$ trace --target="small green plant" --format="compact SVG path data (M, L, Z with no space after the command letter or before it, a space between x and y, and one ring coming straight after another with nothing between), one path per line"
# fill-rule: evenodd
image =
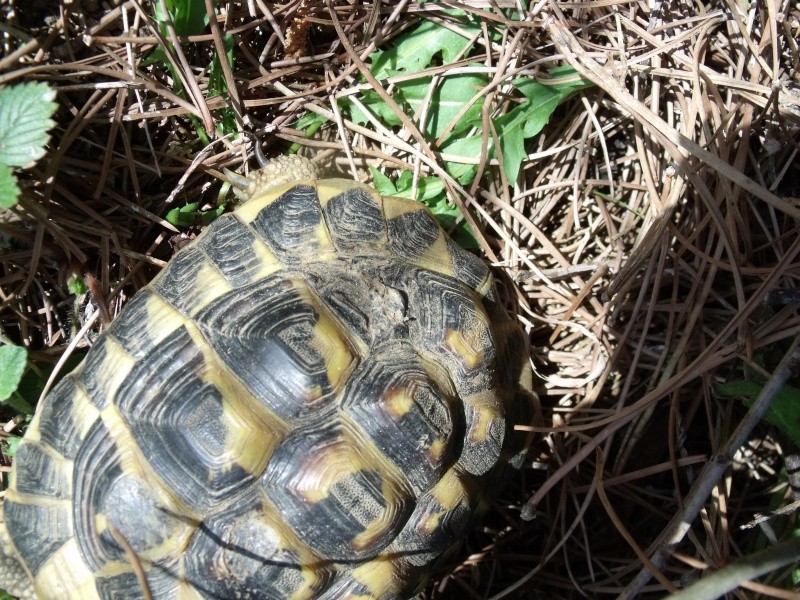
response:
M179 38L203 33L208 25L209 17L203 0L166 0L167 13L163 11L161 3L155 2L154 20L158 23L160 33L164 38L170 50L175 51L167 28L170 22ZM169 58L163 46L157 46L142 64L146 65L160 63L172 74L173 90L184 99L188 96L175 65ZM212 55L209 71L208 96L213 97L226 94L229 90L223 74L220 56L216 52ZM216 122L216 126L222 135L238 131L234 111L229 108L218 109L219 118ZM210 141L201 123L195 115L188 115L202 144L207 145ZM234 61L233 51L234 41L232 35L224 35L223 40L227 62L233 67ZM219 0L214 0L213 5L217 6Z
M0 208L8 209L16 205L19 199L20 192L13 168L28 168L45 155L45 147L50 137L48 132L55 124L52 117L58 105L54 102L55 91L46 84L39 82L30 82L0 88Z
M369 58L371 73L379 80L396 79L391 87L392 97L430 142L433 148L448 157L470 157L471 161L444 161L444 168L461 185L470 186L478 174L474 159L482 154L487 138L486 159L502 156L502 164L509 182L515 182L527 156L525 142L543 129L559 104L574 92L591 85L577 76L571 68L554 69L547 74L553 82L547 84L530 77L520 77L509 82L516 94L509 99L516 105L503 115L491 117L491 125L496 138L484 130L483 115L486 96L480 92L491 82L481 64L468 64L469 69L450 74L446 71L435 76L424 71L438 64L445 65L470 56L478 47L471 41L479 32L481 25L468 19L462 11L448 11L451 16L461 19L458 33L431 21L425 21L399 38L391 48L374 52ZM386 127L396 128L402 125L400 118L376 91L366 90L355 102L348 96L341 99L339 104L343 114L355 123L370 126L370 120L377 120ZM448 229L459 212L446 202L444 185L436 177L422 177L417 181L418 199L427 205ZM413 174L404 171L394 181L373 171L375 185L381 193L410 197ZM325 119L316 115L308 115L297 122L296 127L309 133L316 130ZM456 235L469 245L468 232L457 231ZM495 148L495 138L500 151Z

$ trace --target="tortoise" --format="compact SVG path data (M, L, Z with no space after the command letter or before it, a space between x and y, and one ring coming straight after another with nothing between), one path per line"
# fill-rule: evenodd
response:
M7 535L0 579L20 581L20 565L40 598L243 598L402 599L416 594L494 496L512 459L524 450L525 436L512 427L528 419L534 398L525 335L499 299L498 287L485 262L454 244L423 204L380 194L350 179L318 179L312 162L296 156L275 159L244 181L248 201L214 221L129 302L92 347L80 366L62 379L42 403L18 448L3 508Z

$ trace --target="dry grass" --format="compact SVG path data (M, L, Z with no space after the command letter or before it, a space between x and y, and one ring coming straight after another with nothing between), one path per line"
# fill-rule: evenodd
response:
M743 530L756 516L792 502L780 470L788 447L739 402L717 397L715 384L758 372L769 378L800 333L797 291L800 270L798 132L800 125L800 7L794 2L758 3L743 11L743 2L539 2L519 22L503 20L486 2L383 5L341 2L231 2L208 34L191 39L190 54L171 58L188 91L186 100L177 97L168 70L139 62L160 40L148 23L151 7L128 0L112 10L85 0L48 12L33 2L7 2L0 84L36 79L55 85L61 107L49 158L24 176L25 195L17 211L0 215L0 236L15 242L3 255L0 282L0 335L31 347L39 359L60 353L84 319L63 283L72 270L92 276L92 302L114 312L166 262L185 238L162 220L169 209L191 200L216 204L221 167L239 168L247 149L218 142L204 149L189 116L210 134L225 100L207 97L209 59L225 31L236 35L235 68L226 71L239 124L260 137L271 154L298 142L325 167L365 179L368 165L440 175L447 182L450 199L474 218L484 254L516 282L541 382L544 422L534 458L449 570L426 591L426 598L500 598L657 597L766 544L771 532L783 537L797 522L792 513ZM596 85L561 106L549 126L532 142L520 181L508 183L500 165L478 159L482 185L464 190L441 169L442 156L405 115L399 131L355 125L339 115L334 99L373 88L390 98L393 80L371 80L363 60L422 18L457 28L460 22L441 11L458 5L485 24L479 42L486 53L469 58L490 72L485 104L494 116L510 111L509 81L520 76L543 78L548 67L568 64ZM774 587L787 573L778 571L733 593L732 598L795 597ZM331 123L310 140L292 126L307 110L327 116ZM734 455L726 452L743 434L749 439ZM463 66L465 62L432 69L436 74ZM537 518L521 521L522 508Z

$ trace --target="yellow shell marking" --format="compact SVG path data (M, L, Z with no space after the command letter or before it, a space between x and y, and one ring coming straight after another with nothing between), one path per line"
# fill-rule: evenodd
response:
M285 268L279 260L269 249L265 243L256 236L251 247L251 251L256 258L261 267L253 276L253 283Z
M412 407L414 400L408 389L402 388L391 388L384 394L383 401L390 414L398 420L404 416Z
M314 327L314 335L311 345L321 356L326 366L327 377L333 389L339 389L343 381L350 372L355 362L354 357L343 333L330 318L317 308L319 316L318 320Z
M95 585L94 574L82 560L77 559L80 554L76 539L72 538L60 547L47 561L41 568L35 582L36 594L41 598L73 598L83 600L92 600L99 598Z
M370 593L368 596L356 596L352 595L347 598L353 600L358 599L373 600L377 598L382 598L390 594L397 592L397 577L396 568L390 557L382 556L354 569L351 574L353 578L367 587Z
M503 419L503 412L500 404L501 400L495 392L490 391L472 396L463 400L465 405L471 406L475 409L474 418L469 431L469 441L475 444L483 443L489 439L492 426Z

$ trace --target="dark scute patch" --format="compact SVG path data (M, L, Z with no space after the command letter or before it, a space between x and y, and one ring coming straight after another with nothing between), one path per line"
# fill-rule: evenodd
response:
M313 346L314 328L319 318L316 309L299 295L292 282L280 277L273 277L247 286L234 293L224 295L198 313L197 324L216 352L243 384L276 415L290 421L300 419L310 410L319 410L330 398L332 391L323 358Z
M98 409L102 410L108 405L111 399L107 397L102 378L97 375L107 372L107 351L105 346L108 342L106 336L101 336L89 351L80 368L83 375L79 376L79 384L84 390L91 401Z
M405 343L395 342L374 348L368 360L361 364L351 377L346 389L342 409L363 429L385 456L399 467L416 493L421 494L437 482L442 473L452 462L454 455L459 452L464 433L463 415L451 411L447 398L420 366L416 353ZM411 395L412 405L405 414L399 415L390 403L399 395ZM445 450L440 458L430 456L431 447L436 442L444 445Z
M72 508L76 539L81 556L90 570L97 571L110 561L128 562L126 552L108 529L97 530L97 518L101 514L120 531L138 553L144 553L161 543L183 526L182 520L161 507L150 493L147 484L123 472L120 466L119 452L102 423L98 421L89 431L75 465L75 490ZM98 592L105 598L121 598L140 597L132 592L139 589L137 581L121 576L97 580ZM172 590L176 584L174 572L170 570L177 558L166 558L167 564L146 565L151 587L155 590ZM163 593L154 597L167 597Z
M37 443L29 441L23 441L20 445L14 459L15 467L15 489L20 493L55 499L68 499L71 491L71 483L58 464L54 464L52 458L44 452L41 446Z
M257 502L237 503L201 525L188 547L184 559L186 578L191 585L208 597L224 599L233 598L289 598L299 589L307 584L298 557L292 552L283 549L278 546L279 535L263 517L262 508ZM318 587L323 585L325 578L324 570L320 569Z
M336 248L341 251L356 252L368 252L377 248L386 241L386 226L381 209L375 198L364 189L357 187L346 191L330 199L325 208L328 225Z
M134 573L125 573L113 576L96 578L96 589L101 600L128 600L144 598L143 590ZM176 565L171 564L167 566L161 565L148 565L145 571L148 587L154 600L170 600L174 598L179 584L179 577Z
M455 277L470 287L474 290L482 287L490 276L490 272L486 263L478 257L465 250L448 237L447 240L447 247L453 263ZM492 286L487 297L494 298L495 294L494 286Z
M17 503L6 499L3 504L5 524L8 532L22 559L31 571L35 575L53 554L61 546L73 536L73 531L68 525L70 521L67 509L56 506L41 506Z
M285 264L294 265L314 257L318 244L316 229L322 220L322 214L315 189L311 186L299 185L292 188L261 210L251 224L255 231L268 245L274 254Z
M353 452L335 427L324 431L296 430L278 447L262 479L263 484L270 499L300 538L318 555L335 562L351 564L376 556L393 538L395 531L408 511L407 502L401 500L395 506L388 506L383 491L384 482L381 474L374 470L364 470L339 475L327 489L320 489L320 482L330 483L329 470L341 469ZM371 523L390 513L393 519L382 535L370 546L358 549L352 543Z
M67 459L73 460L76 456L81 443L80 438L80 433L72 416L73 399L80 391L72 375L68 375L58 383L46 398L39 408L41 412L38 429L39 429L41 443L51 447Z
M199 510L211 510L254 480L253 476L227 459L225 449L226 429L223 418L222 395L215 387L201 378L207 368L204 357L185 328L181 327L170 334L159 344L159 351L138 362L119 388L118 405L138 446L151 466L186 503Z
M148 307L151 297L155 294L152 290L145 288L140 291L125 305L125 309L114 322L106 334L118 342L127 353L136 360L147 361L152 354L162 352L155 344L155 336L161 334L152 327L150 314ZM100 374L100 373L83 370L92 377ZM172 270L176 263L172 262L165 270Z
M102 510L106 517L118 530L137 554L141 554L164 543L168 539L177 534L183 527L182 519L164 509L143 482L131 476L124 475L111 485L103 503Z
M263 265L257 255L252 251L257 238L248 226L240 221L234 214L226 214L215 220L206 230L206 234L199 239L197 244L214 264L223 276L235 287L244 285L251 281L256 273L262 269Z
M120 465L119 451L102 421L98 421L88 430L84 443L79 452L74 467L74 497L72 505L75 535L81 554L91 571L98 571L108 560L124 560L124 551L113 541L104 536L96 529L95 516L104 510L105 501L109 491L123 475Z
M377 277L369 269L373 260L360 257L347 257L324 263L309 265L309 272L306 276L314 292L336 317L348 333L358 338L365 346L369 346L377 332L373 318L370 296L371 284Z
M157 294L166 300L177 309L185 314L191 310L197 300L196 295L192 294L188 285L195 281L200 264L209 260L201 249L196 246L189 246L178 252L150 286ZM148 323L145 301L147 294L153 293L146 288L135 295L131 301L126 306L123 315L129 319L129 323L133 324L135 319L145 319L141 323ZM135 317L130 313L130 306L137 298L140 302L143 314ZM114 333L121 338L125 336L126 327L119 331L115 328ZM140 332L134 337L129 336L134 343L137 338L142 339ZM130 331L136 332L136 328L131 328Z
M389 237L389 248L394 252L404 257L415 258L425 253L437 240L442 231L435 219L426 211L421 208L420 210L403 214L388 220L387 225Z

